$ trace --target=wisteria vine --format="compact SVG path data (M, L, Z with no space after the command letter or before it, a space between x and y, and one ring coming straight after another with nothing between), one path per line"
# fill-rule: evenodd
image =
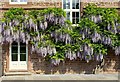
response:
M94 60L101 61L107 53L108 49L111 48L115 50L115 54L118 55L120 54L120 18L116 9L104 8L99 8L94 5L89 4L84 11L84 14L81 20L77 26L72 26L71 22L65 19L66 14L65 13L62 9L56 8L50 8L42 10L37 10L25 11L24 9L20 8L12 8L6 12L4 13L4 17L1 19L0 24L0 43L2 44L6 43L19 42L19 41L27 44L31 44L32 45L31 50L30 49L31 53L36 53L40 56L44 57L50 60L54 65L58 65L61 61L63 61L67 58L71 60L75 60L75 59L79 58L82 60L86 60L88 63L90 60Z

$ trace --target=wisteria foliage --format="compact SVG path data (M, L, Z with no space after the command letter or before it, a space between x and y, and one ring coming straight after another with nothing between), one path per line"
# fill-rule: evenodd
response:
M120 23L119 16L116 10L114 9L97 8L96 6L92 5L88 5L84 11L84 15L81 20L78 26L71 26L73 25L69 21L65 19L65 13L62 9L54 8L50 8L42 10L38 10L26 11L20 8L12 8L6 12L0 22L0 43L3 44L5 43L20 42L18 41L28 44L30 43L32 45L31 50L31 54L35 53L43 57L48 57L51 62L55 65L59 65L60 62L65 60L66 58L72 60L79 58L82 60L86 60L88 62L91 60L101 61L107 53L108 48L113 48L111 49L115 50L115 54L118 55L120 54Z

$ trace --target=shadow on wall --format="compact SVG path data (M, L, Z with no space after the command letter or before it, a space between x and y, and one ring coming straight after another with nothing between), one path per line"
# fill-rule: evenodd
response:
M116 56L114 53L114 51L110 49L108 52L108 55L105 56L105 62L103 67L103 71L106 72L118 72L120 69L120 56Z
M44 58L40 57L35 54L33 55L31 55L31 61L33 64L33 70L31 70L35 73L40 74L92 74L96 73L96 70L95 69L99 67L97 66L101 63L96 61L91 61L88 63L85 62L87 61L83 61L79 59L72 61L71 61L68 59L66 59L65 63L62 63L61 61L60 65L56 66L55 66L49 62L48 61L44 61ZM119 60L118 56L115 56L113 51L110 50L109 53L109 55L105 56L105 61L103 66L99 68L101 69L97 71L100 71L97 73L102 72L100 73L105 72L109 73L112 72L117 72L119 68L119 62L118 58Z
M78 59L73 61L71 61L67 59L64 64L63 62L62 64L62 61L58 66L54 66L54 65L47 61L42 60L42 58L34 60L32 62L34 61L33 65L33 69L36 73L45 74L79 74L83 73L88 74L93 74L94 73L94 69L95 69L97 64L99 63L91 61L88 63L87 63L84 61Z

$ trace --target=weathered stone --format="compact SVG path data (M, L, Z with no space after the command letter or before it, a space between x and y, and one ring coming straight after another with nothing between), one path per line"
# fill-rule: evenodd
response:
M2 64L3 66L2 61L2 48L1 50L2 46L0 46L0 77L1 77L3 72L2 67L3 67Z

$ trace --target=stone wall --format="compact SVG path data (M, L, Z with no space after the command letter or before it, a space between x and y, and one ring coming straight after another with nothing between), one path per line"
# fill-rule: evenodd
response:
M45 61L44 58L41 57L35 54L31 54L30 57L31 55L30 62L31 62L30 66L31 66L30 70L31 72L37 74L35 73L40 74L87 74L102 73L114 73L118 72L119 68L119 62L120 64L119 57L120 56L115 56L113 52L111 53L110 51L109 54L105 56L105 58L104 62L101 63L96 61L90 61L88 64L86 61L78 59L76 60L71 61L67 59L66 58L65 62L61 62L60 65L56 66L55 66L48 61Z
M104 61L105 64L103 66L103 72L105 73L110 72L108 73L119 72L120 70L120 56L118 56L114 55L114 51L110 50L109 50L108 54L109 52L109 54L105 56L105 63Z
M3 67L2 54L2 46L0 44L0 78L3 74Z
M9 71L9 44L4 44L2 45L2 49L3 61L3 69L4 73Z

